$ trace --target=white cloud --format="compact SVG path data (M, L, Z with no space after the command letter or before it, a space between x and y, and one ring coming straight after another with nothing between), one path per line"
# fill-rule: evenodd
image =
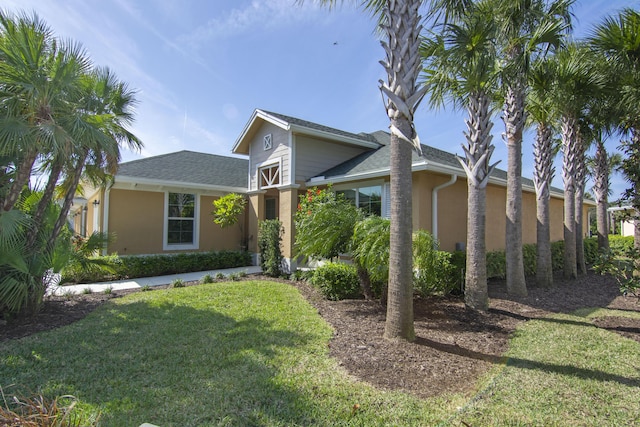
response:
M218 17L211 19L204 25L197 28L190 33L180 37L179 41L197 49L200 45L213 40L232 37L250 31L279 28L298 22L303 22L313 19L327 18L327 11L323 9L322 14L316 13L322 8L310 0L301 4L293 0L252 0L249 4L229 10Z

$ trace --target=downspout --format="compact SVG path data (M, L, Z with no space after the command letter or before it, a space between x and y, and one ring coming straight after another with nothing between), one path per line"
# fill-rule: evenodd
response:
M101 232L108 235L109 230L108 226L109 222L109 214L110 194L110 190L112 185L109 185L104 191L103 196L102 211L102 215L103 223ZM108 247L106 247L102 250L104 256L108 255Z
M451 175L450 180L444 183L433 188L432 193L432 235L434 240L438 241L438 191L442 189L452 185L456 183L457 179L457 175Z

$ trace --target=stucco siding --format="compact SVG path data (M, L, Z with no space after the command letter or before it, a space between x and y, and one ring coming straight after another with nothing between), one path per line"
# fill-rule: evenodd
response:
M217 224L213 222L213 216L210 214L213 209L212 202L220 197L206 196L201 196L200 201L200 242L199 246L201 251L237 250L241 249L242 234L240 225L245 223L245 214L247 210L240 217L237 224L226 228L222 228Z
M439 191L438 194L438 239L440 243L440 249L447 251L452 251L456 249L456 243L461 243L466 245L467 207L467 182L463 179L459 179L456 183Z
M120 255L163 253L164 198L164 192L152 192L117 189L112 189L109 193L109 232L116 235L115 241L109 245L108 252L112 253L116 252Z
M356 147L314 139L306 136L299 135L295 135L295 182L303 182L314 176L360 154L366 150Z
M218 197L210 196L199 196L199 248L183 251L163 250L165 214L165 193L161 192L118 189L112 189L109 193L109 232L116 235L115 241L109 245L108 252L123 255L168 253L175 252L222 250L240 250L241 238L241 227L237 225L224 229L214 223L210 213L213 209L212 202ZM238 223L244 224L244 216Z
M264 123L256 133L250 143L250 181L249 186L250 190L259 190L258 168L262 165L281 162L281 183L286 185L289 181L289 174L290 164L289 153L290 149L288 132L270 123ZM268 150L264 150L264 136L271 133L272 143L272 148Z

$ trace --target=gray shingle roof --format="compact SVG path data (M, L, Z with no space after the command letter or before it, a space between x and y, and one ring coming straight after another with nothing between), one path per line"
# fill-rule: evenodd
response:
M333 128L312 122L281 114L264 110L260 110L265 113L291 124L315 130L331 133L337 135L361 140L365 142L368 142L379 143L372 134L362 133L357 134Z
M390 137L389 133L382 131L378 131L370 135L377 141L382 144L381 148L368 151L359 155L321 173L317 176L323 176L327 179L333 177L353 175L382 170L390 169ZM447 166L457 169L464 175L464 170L457 159L457 155L429 146L422 144L423 156L421 159L414 151L412 155L412 163L417 163L423 160L429 162ZM505 180L507 179L507 172L501 169L495 169L491 176ZM532 179L522 178L522 184L530 186L534 186ZM553 188L558 192L563 190Z
M189 151L176 152L127 162L120 164L116 176L116 182L118 175L145 179L209 185L214 186L247 188L248 159L243 159Z

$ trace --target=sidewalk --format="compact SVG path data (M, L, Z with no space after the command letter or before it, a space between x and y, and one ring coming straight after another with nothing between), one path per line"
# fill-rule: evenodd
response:
M243 272L247 274L261 273L260 266L247 266L234 268L186 273L171 275L122 280L116 281L64 286L53 286L48 289L47 294L52 295L80 294L86 292L86 289L91 289L92 293L103 292L110 287L112 291L141 288L147 286L156 286L167 285L176 279L180 279L186 282L200 280L204 275L208 274L215 278L219 272L227 276L234 273Z

